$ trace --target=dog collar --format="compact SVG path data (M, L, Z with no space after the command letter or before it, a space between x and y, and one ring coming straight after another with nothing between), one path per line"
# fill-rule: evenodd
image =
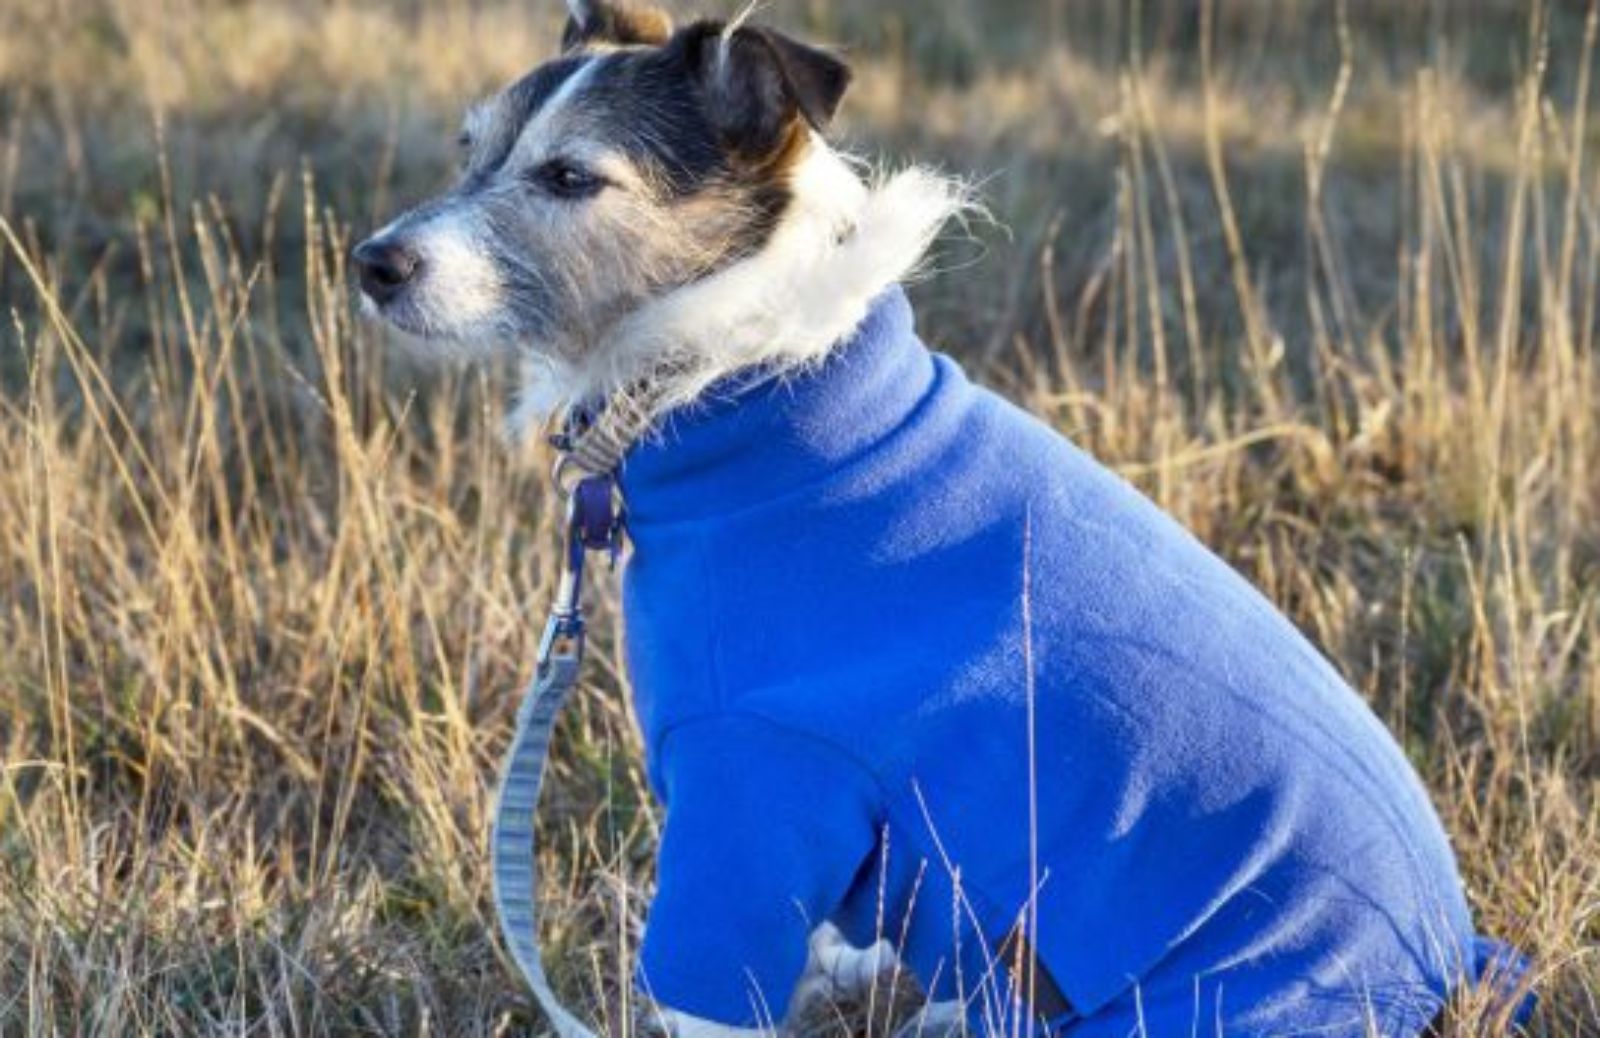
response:
M653 421L653 398L649 393L620 392L604 403L579 403L569 407L559 430L548 438L558 453L555 475L558 488L567 493L584 480L599 477L614 481L623 458L632 447L647 434Z

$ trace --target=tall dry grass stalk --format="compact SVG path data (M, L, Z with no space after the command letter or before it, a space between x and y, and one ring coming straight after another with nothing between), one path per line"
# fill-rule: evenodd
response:
M17 89L0 108L0 283L9 324L0 395L0 1035L506 1033L535 1019L491 943L485 848L488 789L535 642L555 555L542 463L498 442L501 387L491 371L417 381L353 315L343 258L355 233L385 210L395 174L446 104L533 56L546 36L503 8L457 2L400 17L368 5L188 5L184 24L153 7L68 1L4 14L59 43L54 52L0 48L0 81ZM1535 13L1513 102L1481 111L1447 60L1363 94L1361 25L1398 14L1354 4L1331 22L1338 60L1313 102L1281 114L1237 79L1228 48L1253 27L1248 3L1201 7L1197 67L1147 44L1161 4L1051 8L1060 33L1028 78L997 70L954 85L920 75L947 57L909 37L865 66L858 135L1020 169L993 189L1018 231L979 274L957 269L918 291L932 339L966 337L973 366L1135 480L1265 588L1368 695L1423 772L1455 838L1482 926L1536 953L1543 1035L1600 1035L1600 389L1595 362L1600 230L1588 97L1597 22L1557 7ZM610 585L604 579L590 680L563 725L544 827L549 944L561 987L617 1030L628 1017L627 964L647 901L656 826L625 701ZM814 1030L882 1033L901 1000L819 1014ZM1053 163L1088 139L1079 161L1106 174L1103 205ZM1393 109L1392 165L1372 174L1376 111ZM167 114L164 144L123 106L131 94ZM1109 67L1072 39L1115 20ZM871 18L851 6L815 4L819 24L843 28ZM1459 1008L1458 1034L1495 1032L1470 998ZM311 119L319 113L369 146L348 153ZM354 100L360 91L403 99L378 118ZM297 133L327 149L273 164ZM1066 99L1095 118L1039 126ZM97 68L94 32L122 40ZM356 186L329 174L350 164L372 177ZM291 130L261 120L281 100ZM1271 164L1279 180L1241 182Z

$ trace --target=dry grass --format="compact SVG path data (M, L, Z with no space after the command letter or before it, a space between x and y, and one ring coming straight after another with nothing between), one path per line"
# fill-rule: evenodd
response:
M354 233L443 176L459 101L516 73L547 50L556 21L521 4L78 0L0 1L0 295L8 322L0 366L0 1035L498 1033L538 1026L490 941L485 863L487 792L535 642L554 553L540 459L514 457L495 437L502 389L494 373L417 374L354 321L342 258ZM1584 4L1459 2L1327 3L1223 0L1215 48L1203 47L1197 3L1111 0L783 5L772 14L863 45L852 136L868 148L936 156L980 177L1011 234L953 246L918 295L927 334L1128 474L1261 584L1370 696L1428 780L1456 842L1483 927L1537 953L1543 1005L1534 1034L1600 1036L1600 375L1596 369L1600 222ZM613 1022L626 1012L618 982L647 899L656 815L646 795L605 599L589 684L564 723L544 827L553 906L547 934L564 989ZM1468 1004L1456 1032L1495 1030Z

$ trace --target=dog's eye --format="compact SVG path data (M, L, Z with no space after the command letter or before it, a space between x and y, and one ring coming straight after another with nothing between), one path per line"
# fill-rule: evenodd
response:
M579 199L591 197L606 187L606 180L594 173L568 160L554 160L537 167L529 176L530 181L536 186L554 196L566 199Z

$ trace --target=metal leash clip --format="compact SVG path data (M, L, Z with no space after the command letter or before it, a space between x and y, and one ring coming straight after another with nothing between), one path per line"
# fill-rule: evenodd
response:
M580 479L568 497L566 552L555 598L541 643L537 661L540 672L546 670L549 662L559 654L581 660L584 647L585 626L582 601L583 579L587 556L591 552L605 552L614 566L620 552L623 534L622 512L618 506L614 479L609 476L591 476ZM559 487L562 467L558 461L556 479Z

